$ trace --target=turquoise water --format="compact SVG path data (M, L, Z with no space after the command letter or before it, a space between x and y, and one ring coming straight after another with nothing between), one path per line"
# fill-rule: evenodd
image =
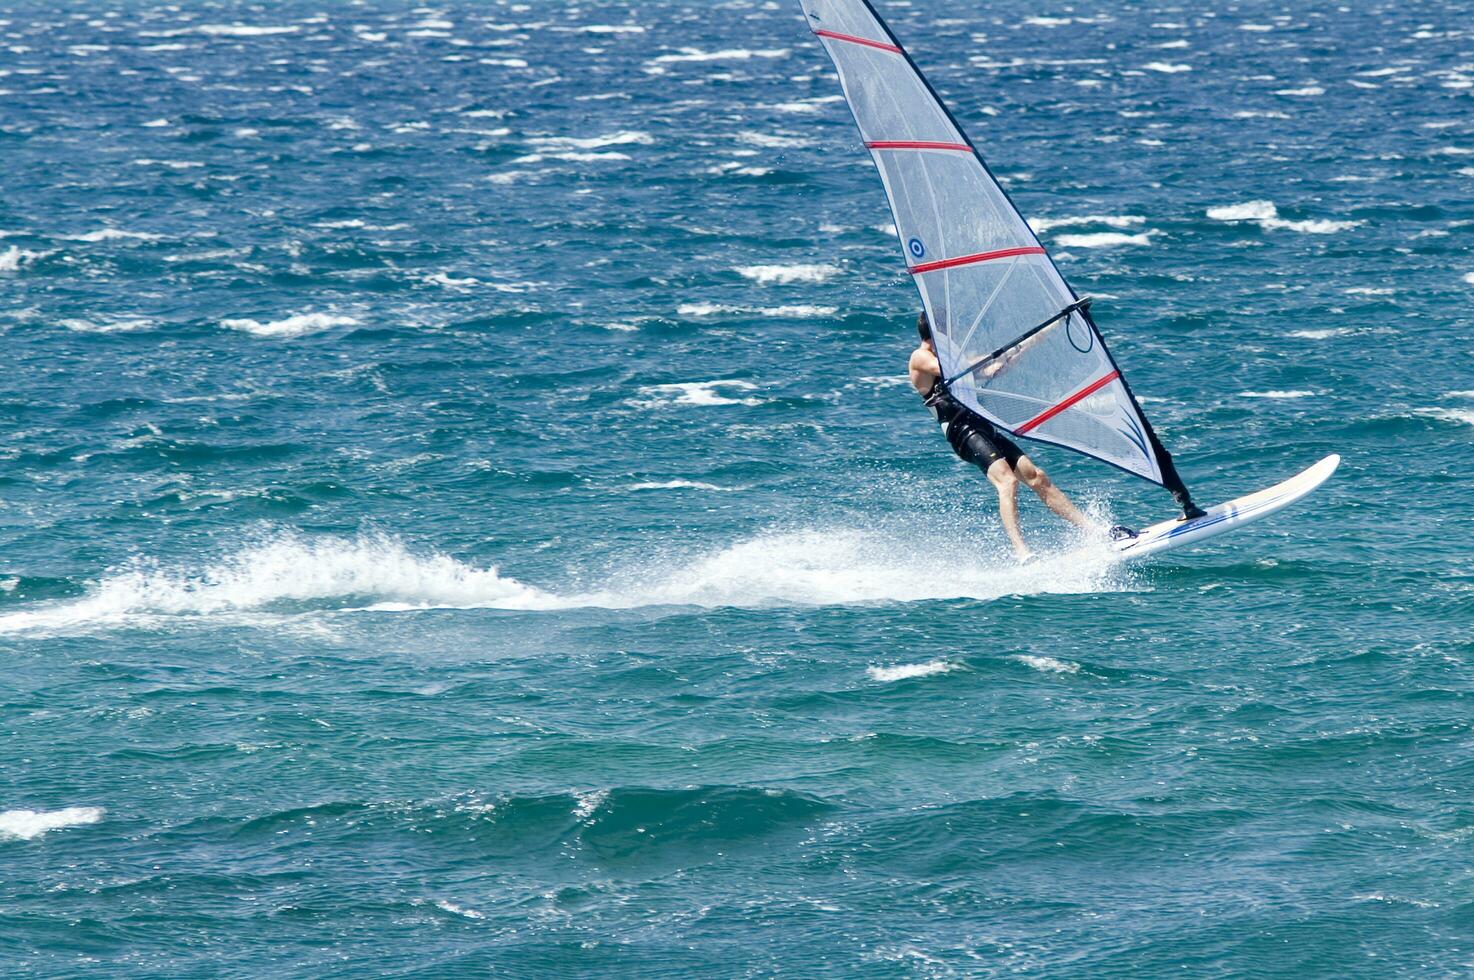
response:
M0 870L0 958L7 976L1236 976L1457 976L1474 962L1473 582L1469 464L1473 430L1474 43L1466 8L1385 2L1293 12L1256 4L882 4L1082 293L1196 495L1207 504L1266 486L1335 451L1343 468L1307 505L1195 551L1125 570L1026 500L1025 533L1047 557L1025 570L1011 563L985 481L955 460L901 375L916 313L877 179L797 4L439 4L0 3L0 415ZM1170 516L1167 494L1092 461L1042 446L1032 454L1099 518L1144 523Z

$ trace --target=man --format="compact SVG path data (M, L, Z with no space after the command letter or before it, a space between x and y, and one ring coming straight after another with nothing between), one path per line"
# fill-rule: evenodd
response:
M938 360L927 315L922 312L917 323L921 343L911 354L908 366L910 381L940 423L950 446L960 458L981 468L998 491L1000 515L1007 535L1020 562L1032 561L1034 556L1023 540L1018 521L1017 488L1020 479L1059 517L1079 527L1089 527L1089 522L1074 504L1020 448L984 418L958 402L942 385L942 370ZM1027 342L979 372L983 377L991 377L1007 369L1009 362L1027 347Z

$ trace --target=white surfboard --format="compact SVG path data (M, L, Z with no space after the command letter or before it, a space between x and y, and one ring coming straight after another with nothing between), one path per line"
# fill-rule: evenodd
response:
M1207 509L1205 516L1188 521L1176 520L1165 521L1141 530L1137 537L1113 543L1121 559L1132 561L1201 542L1244 526L1271 515L1303 498L1318 488L1334 473L1340 462L1340 456L1332 454L1282 483Z

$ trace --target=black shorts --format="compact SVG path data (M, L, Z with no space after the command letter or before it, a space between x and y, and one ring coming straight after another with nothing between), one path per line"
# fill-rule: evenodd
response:
M1023 452L1018 445L982 418L956 420L947 426L947 439L953 450L963 461L976 465L985 472L999 459L1006 460L1011 467L1016 465Z

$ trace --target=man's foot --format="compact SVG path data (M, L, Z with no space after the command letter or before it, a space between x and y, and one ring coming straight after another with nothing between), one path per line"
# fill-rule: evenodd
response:
M1020 566L1028 566L1037 563L1039 559L1033 552L1027 551L1016 553L1016 558Z
M1139 536L1139 532L1131 528L1124 525L1117 524L1110 527L1108 533L1112 541L1118 542L1133 539Z
M1205 511L1201 508L1194 504L1189 504L1184 510L1184 515L1178 520L1184 522L1198 519L1207 516Z

